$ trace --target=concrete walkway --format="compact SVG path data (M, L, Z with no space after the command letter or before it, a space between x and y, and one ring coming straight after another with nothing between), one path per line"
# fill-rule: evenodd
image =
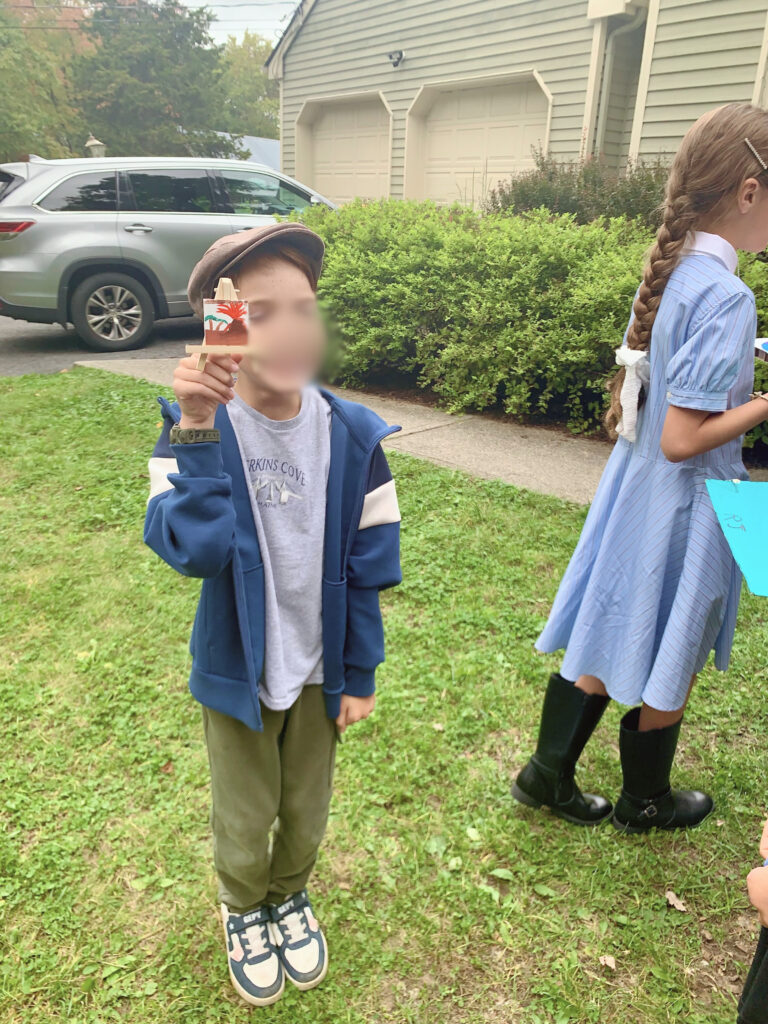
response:
M390 423L402 426L402 431L386 440L385 448L408 453L448 468L461 470L481 478L501 480L520 487L584 504L590 503L611 448L610 443L576 437L556 430L506 423L481 415L451 415L431 407L404 400L333 388L339 395L363 402ZM138 359L81 360L76 365L115 372L170 386L177 359ZM753 479L768 479L768 471L752 472Z

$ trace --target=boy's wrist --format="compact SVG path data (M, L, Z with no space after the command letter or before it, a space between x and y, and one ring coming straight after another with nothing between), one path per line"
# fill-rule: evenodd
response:
M199 420L193 419L182 412L180 419L177 426L182 429L191 429L204 430L213 429L215 424L215 416L210 416L203 420Z
M214 428L185 427L181 424L176 424L171 428L170 435L170 441L171 445L180 444L216 443L220 442L220 432Z

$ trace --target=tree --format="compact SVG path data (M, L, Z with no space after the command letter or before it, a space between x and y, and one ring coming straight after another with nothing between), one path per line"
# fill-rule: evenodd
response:
M209 31L213 16L207 9L188 9L171 0L106 0L93 11L87 30L96 45L92 52L81 55L75 66L76 93L89 129L106 145L110 155L195 155L218 156L244 155L237 140L218 134L225 97L221 49L213 44Z
M256 33L246 31L241 42L231 35L224 46L222 56L226 97L226 115L224 127L229 131L260 137L277 139L279 135L279 87L277 82L268 78L263 66L272 48L270 41Z
M15 12L0 2L0 81L2 85L2 100L0 104L0 161L20 159L32 153L48 158L65 157L80 153L87 134L72 101L67 83L68 73L76 48L77 25L73 25L72 32L62 31L53 5L45 10L36 11L29 17L24 17L25 11Z

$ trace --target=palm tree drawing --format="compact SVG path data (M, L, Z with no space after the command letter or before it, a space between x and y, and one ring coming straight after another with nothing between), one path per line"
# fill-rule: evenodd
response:
M225 301L205 300L204 305L204 329L207 337L212 333L228 335L224 341L228 344L247 344L247 324L248 306L246 302L238 301Z

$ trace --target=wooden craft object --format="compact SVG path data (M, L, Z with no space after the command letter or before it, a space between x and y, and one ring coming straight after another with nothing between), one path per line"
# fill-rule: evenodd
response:
M768 361L768 338L757 338L755 342L755 358L764 361Z
M197 371L204 370L208 354L233 354L243 352L248 346L248 304L239 299L237 291L230 278L220 278L213 299L203 299L203 313L204 337L202 345L186 345L187 354L198 354Z

